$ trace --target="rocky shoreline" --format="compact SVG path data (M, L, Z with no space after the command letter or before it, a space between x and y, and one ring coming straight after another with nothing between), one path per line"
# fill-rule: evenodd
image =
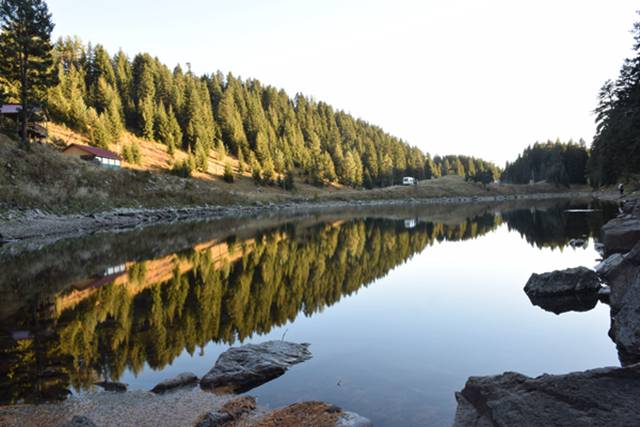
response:
M26 425L42 425L58 427L85 427L183 425L198 427L371 427L372 423L368 419L328 403L315 401L297 402L286 407L272 410L258 406L255 398L248 396L236 396L282 375L292 366L309 360L312 356L306 343L301 344L282 341L270 341L259 344L250 344L230 348L221 354L212 369L200 379L194 373L183 373L159 383L150 392L138 391L128 392L126 384L105 382L98 384L106 391L71 397L61 404L14 406L0 410L0 426L19 427Z
M479 427L501 425L540 426L638 426L640 412L636 399L640 391L640 199L625 202L619 216L605 225L602 230L602 252L606 257L593 271L583 267L532 275L524 289L534 304L552 312L581 311L574 301L605 296L611 307L611 328L609 334L617 346L621 367L608 367L560 375L544 375L534 378L511 372L495 376L471 377L456 397L458 405L454 427Z
M156 225L230 217L253 219L257 217L276 215L302 215L351 208L371 208L389 206L406 206L437 205L501 202L519 200L536 200L603 197L603 193L579 192L565 192L563 193L545 193L514 195L455 197L361 200L325 201L320 202L306 199L297 202L279 203L278 204L257 202L252 206L241 205L225 206L170 207L153 209L137 208L118 208L104 212L66 215L60 215L38 209L32 210L13 210L0 212L0 245L18 242L31 242L40 247L62 239L78 237L100 232L117 232Z

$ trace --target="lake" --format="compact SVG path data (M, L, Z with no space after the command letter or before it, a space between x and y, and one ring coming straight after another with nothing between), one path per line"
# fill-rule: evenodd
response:
M581 302L574 310L557 314L533 304L522 290L530 274L583 265L592 267L600 257L593 247L602 225L615 214L615 207L587 201L523 201L505 204L392 207L297 216L290 218L232 219L151 227L126 233L98 234L79 239L62 241L39 250L17 251L1 248L0 261L4 274L0 279L0 404L51 402L93 389L93 382L106 379L128 383L130 389L150 389L160 381L187 370L203 376L229 346L275 339L310 343L313 359L294 367L283 376L248 392L262 405L276 407L303 400L323 400L370 418L376 426L451 426L455 410L454 392L462 388L468 377L514 371L534 376L544 373L559 373L620 364L614 343L607 336L610 320L608 306L594 301ZM587 239L586 246L574 247L568 244L574 237Z

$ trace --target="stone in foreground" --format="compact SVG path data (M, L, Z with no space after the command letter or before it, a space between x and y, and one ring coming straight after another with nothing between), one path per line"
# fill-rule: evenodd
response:
M564 270L560 270L541 274L532 274L523 290L531 297L541 297L559 295L567 295L575 293L586 293L591 292L595 293L601 288L601 283L597 274L593 271L585 267L577 267Z
M601 426L636 426L640 417L640 406L637 398L640 394L640 364L623 368L603 368L563 375L544 375L534 378L511 372L496 376L470 378L461 392L455 393L458 404L454 427L517 426L539 426L543 427L556 426L596 427Z
M168 391L183 387L194 385L198 383L198 377L194 374L189 372L187 373L182 373L173 378L163 381L156 385L151 391L158 394L167 392Z
M221 354L214 367L199 381L202 388L223 392L243 393L282 375L293 365L306 361L312 357L311 353L308 349L309 344L300 344L282 341L269 341L261 344L250 344L238 347L233 347Z

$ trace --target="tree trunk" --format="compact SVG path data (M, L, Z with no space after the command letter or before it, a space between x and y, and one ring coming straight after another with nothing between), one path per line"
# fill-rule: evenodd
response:
M28 87L27 70L28 56L25 51L23 54L23 60L21 74L21 110L19 115L20 119L20 142L23 149L29 150L30 146L27 133L29 113L28 110Z

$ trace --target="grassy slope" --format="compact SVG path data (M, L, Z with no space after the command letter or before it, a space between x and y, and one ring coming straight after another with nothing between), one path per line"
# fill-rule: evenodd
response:
M169 157L161 144L140 139L130 134L125 134L124 141L129 142L135 139L141 147L143 164L139 166L126 165L120 170L104 169L83 161L67 157L60 153L61 147L72 142L86 143L86 139L60 126L50 124L50 131L55 144L33 145L30 153L19 149L16 142L0 133L0 210L21 207L46 209L61 213L99 211L117 207L154 207L210 204L215 205L248 204L258 201L281 202L304 199L320 201L331 200L419 198L433 197L514 194L565 191L558 188L543 184L532 186L492 185L486 188L479 184L466 183L459 177L449 177L423 182L417 187L398 186L372 190L358 190L335 187L320 189L296 181L296 190L289 192L273 187L257 187L249 176L236 177L236 183L226 183L220 177L225 161L237 166L235 159L228 157L221 161L212 154L208 174L198 174L192 179L182 179L167 173L170 167ZM176 154L177 159L186 157L184 151ZM119 151L119 147L110 147L115 151Z

